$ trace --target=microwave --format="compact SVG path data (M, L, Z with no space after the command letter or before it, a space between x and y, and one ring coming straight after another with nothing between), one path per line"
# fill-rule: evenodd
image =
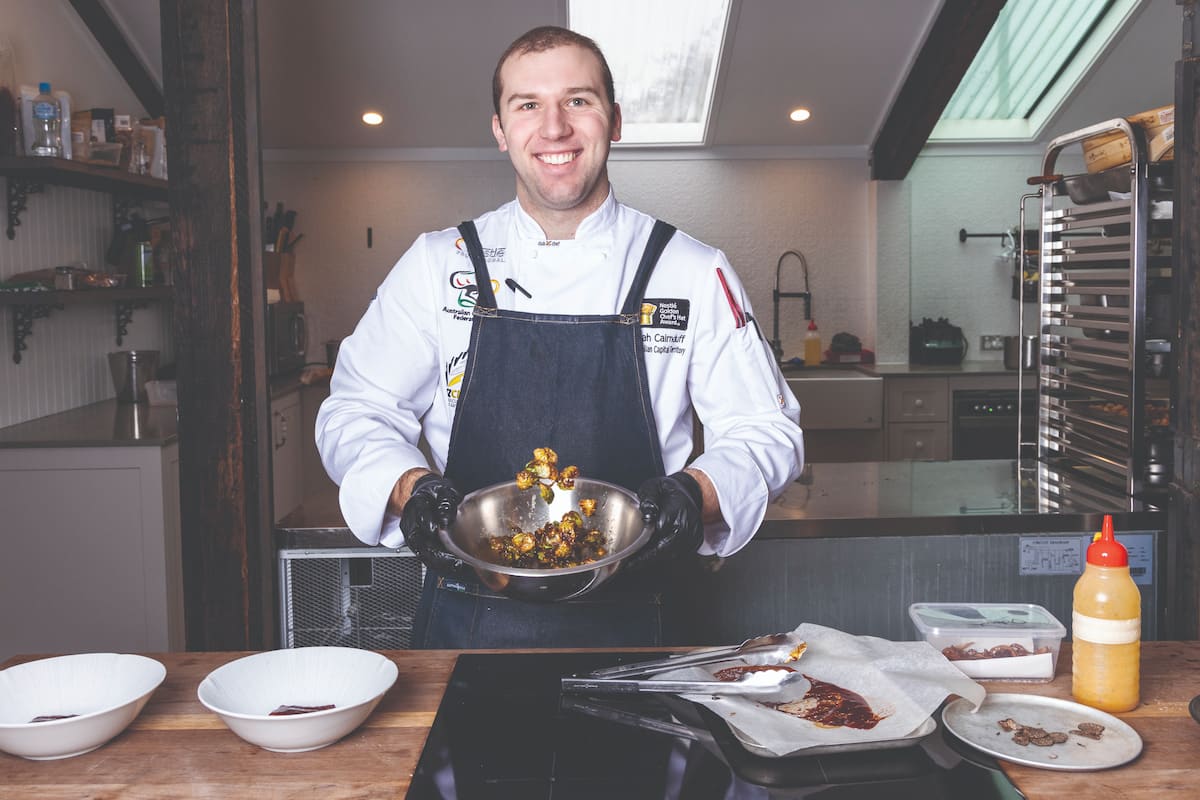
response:
M269 378L301 370L306 362L307 334L303 302L277 302L267 306L267 370Z

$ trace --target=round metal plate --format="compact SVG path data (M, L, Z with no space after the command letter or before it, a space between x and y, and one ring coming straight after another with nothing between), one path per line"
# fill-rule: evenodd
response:
M1056 698L1017 694L989 694L977 712L973 712L969 702L960 698L948 704L941 715L946 729L964 742L997 758L1024 765L1055 770L1078 771L1099 770L1119 766L1135 759L1142 750L1142 740L1133 728L1114 716L1081 704ZM1013 734L1000 728L998 722L1004 719L1012 719L1021 725L1066 733L1086 721L1105 726L1100 740L1070 734L1067 742L1047 747L1030 744L1022 746L1013 741Z

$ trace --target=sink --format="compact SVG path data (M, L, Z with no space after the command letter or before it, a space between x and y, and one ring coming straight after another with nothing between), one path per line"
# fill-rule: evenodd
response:
M783 372L789 387L799 400L801 408L800 425L806 430L878 429L882 427L883 381L879 376L869 375L852 368L840 367L817 367L813 368L792 368Z

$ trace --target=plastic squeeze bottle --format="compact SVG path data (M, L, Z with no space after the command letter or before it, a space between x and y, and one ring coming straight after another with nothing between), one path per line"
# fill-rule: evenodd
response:
M822 351L821 340L815 320L810 320L804 340L804 354L803 358L805 366L818 366L822 361Z
M1139 702L1140 670L1140 593L1129 572L1127 550L1114 538L1112 516L1105 514L1101 529L1087 549L1085 570L1074 587L1072 623L1072 694L1077 701L1108 712L1123 712L1135 708Z

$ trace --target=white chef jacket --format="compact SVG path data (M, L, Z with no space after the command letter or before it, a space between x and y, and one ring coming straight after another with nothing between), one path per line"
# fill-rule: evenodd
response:
M747 544L762 521L767 504L797 477L803 462L803 439L799 424L799 408L755 322L739 325L734 306L752 314L742 286L723 253L678 231L665 248L646 287L642 331L650 395L667 475L689 466L705 472L717 491L724 521L707 525L700 554L728 556ZM353 333L341 343L329 395L316 419L316 443L327 472L340 487L339 502L348 527L366 544L394 547L404 543L397 516L386 511L391 490L402 473L419 466L444 471L459 387L466 363L475 293L474 271L458 230L451 228L421 235L387 275ZM635 275L655 219L618 202L611 191L602 206L582 221L573 240L547 240L538 223L514 200L475 221L499 306L516 311L584 315L616 315ZM704 451L688 466L694 436L693 409L703 425ZM569 442L552 443L569 463ZM514 474L529 454L512 454ZM586 392L588 387L572 387L564 375L563 390ZM727 298L717 273L722 273L733 299ZM508 286L509 279L531 296Z

